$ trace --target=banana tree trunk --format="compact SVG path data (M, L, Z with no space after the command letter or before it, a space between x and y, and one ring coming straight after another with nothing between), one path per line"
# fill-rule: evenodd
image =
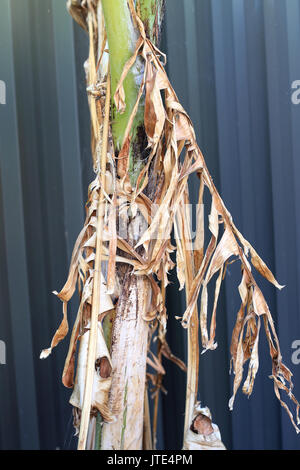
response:
M117 404L116 416L117 422L103 425L101 445L102 449L111 450L115 449L122 450L137 450L142 449L143 441L143 426L146 364L148 335L148 324L143 318L148 303L149 289L143 278L139 278L128 273L125 277L117 308L113 327L111 352L112 360L112 383L110 397L110 404L112 408Z
M143 445L144 413L144 406L146 375L146 364L148 340L148 323L143 319L150 307L150 286L146 278L142 276L138 277L121 265L117 269L117 274L121 288L112 329L111 341L112 375L112 382L109 405L112 409L116 408L116 423L103 423L101 438L101 449L120 449L129 450L142 449ZM140 0L134 3L123 0L102 0L102 6L108 43L110 61L112 100L112 133L116 154L120 150L129 118L137 99L141 78L143 74L142 64L137 63L129 73L124 83L126 108L122 114L116 112L113 99L115 91L125 65L134 52L137 36L134 23L130 11L130 6L136 8L146 27L147 35L158 44L162 20L164 0ZM129 150L130 165L129 176L133 186L143 164L142 155L147 144L144 126L144 104L141 100L132 129ZM131 243L136 242L142 234L142 228L138 222L139 214L127 226L127 241Z

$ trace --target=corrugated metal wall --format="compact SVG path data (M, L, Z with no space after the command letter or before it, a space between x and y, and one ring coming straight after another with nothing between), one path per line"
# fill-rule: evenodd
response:
M87 55L87 37L67 15L64 0L0 0L0 79L6 83L6 105L0 105L0 338L6 343L6 365L0 365L0 448L73 448L71 410L68 404L69 393L59 382L68 343L63 343L47 361L38 360L40 350L47 345L61 317L61 304L50 292L62 286L65 279L72 247L83 220L83 206L91 173L87 102L82 64ZM300 0L167 0L167 13L163 48L168 54L168 70L177 93L194 121L200 145L205 153L209 167L238 226L287 287L280 293L260 280L274 316L287 365L293 369L296 395L300 396L300 365L291 365L292 341L300 339L299 282L299 191L300 107L291 104L291 83L300 78ZM239 303L237 288L239 280L238 268L232 267L223 290L218 315L218 349L200 357L200 392L202 401L210 406L228 449L300 448L299 439L273 395L272 382L267 378L271 371L266 342L262 339L260 369L252 398L248 400L239 394L232 414L227 407L232 379L228 375L230 337ZM184 406L185 374L166 363L168 396L163 399L160 440L168 448L180 448ZM172 319L168 335L173 351L185 357L185 331ZM168 297L169 316L183 310L183 301L174 287ZM70 306L71 319L75 309Z

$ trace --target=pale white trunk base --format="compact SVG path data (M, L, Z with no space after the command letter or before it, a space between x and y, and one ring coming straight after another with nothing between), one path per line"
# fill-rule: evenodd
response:
M110 450L141 450L143 443L143 422L146 366L148 331L148 324L142 317L147 310L149 303L149 293L146 289L148 284L144 282L143 277L137 277L130 274L125 281L117 309L113 327L111 352L112 364L112 383L109 404L110 408L117 417L116 423L103 423L101 449Z

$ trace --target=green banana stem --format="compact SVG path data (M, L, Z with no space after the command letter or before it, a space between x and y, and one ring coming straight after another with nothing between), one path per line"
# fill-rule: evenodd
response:
M102 0L102 5L108 42L110 58L111 81L112 97L112 130L115 147L118 152L121 148L123 139L129 118L136 102L142 73L142 64L136 63L129 72L124 82L124 86L126 107L124 113L117 113L113 99L116 88L121 76L124 67L126 63L133 54L138 36L134 28L129 9L127 4L127 0ZM143 104L141 103L135 119L131 133L131 139L133 140L138 127L143 125L144 116L143 115Z
M164 12L165 0L137 0L137 6L136 4L137 11L144 25L147 37L156 45L158 46L160 40L161 28Z
M116 111L114 100L114 95L124 67L126 63L132 55L135 49L138 33L134 27L127 0L101 0L104 17L109 49L110 59L112 99L112 130L114 143L116 151L120 151L129 118L136 102L143 73L143 63L137 60L129 72L124 82L125 99L126 107L125 111L121 114ZM134 120L131 131L131 144L129 157L130 161L129 174L132 186L135 186L137 178L144 163L141 157L141 151L145 141L143 138L144 130L144 101L142 97L140 101L137 113ZM165 0L139 0L135 2L136 10L144 24L147 36L157 45L159 43L164 6Z

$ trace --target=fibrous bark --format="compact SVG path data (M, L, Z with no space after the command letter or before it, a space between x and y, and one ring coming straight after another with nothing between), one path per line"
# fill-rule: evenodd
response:
M132 276L129 272L125 277L118 303L113 328L111 349L112 361L112 383L109 404L112 406L118 402L116 422L103 425L101 448L111 450L116 449L127 450L142 449L143 439L144 397L146 371L146 361L148 344L148 323L143 319L144 313L149 307L149 299L150 291L145 279L141 277Z

